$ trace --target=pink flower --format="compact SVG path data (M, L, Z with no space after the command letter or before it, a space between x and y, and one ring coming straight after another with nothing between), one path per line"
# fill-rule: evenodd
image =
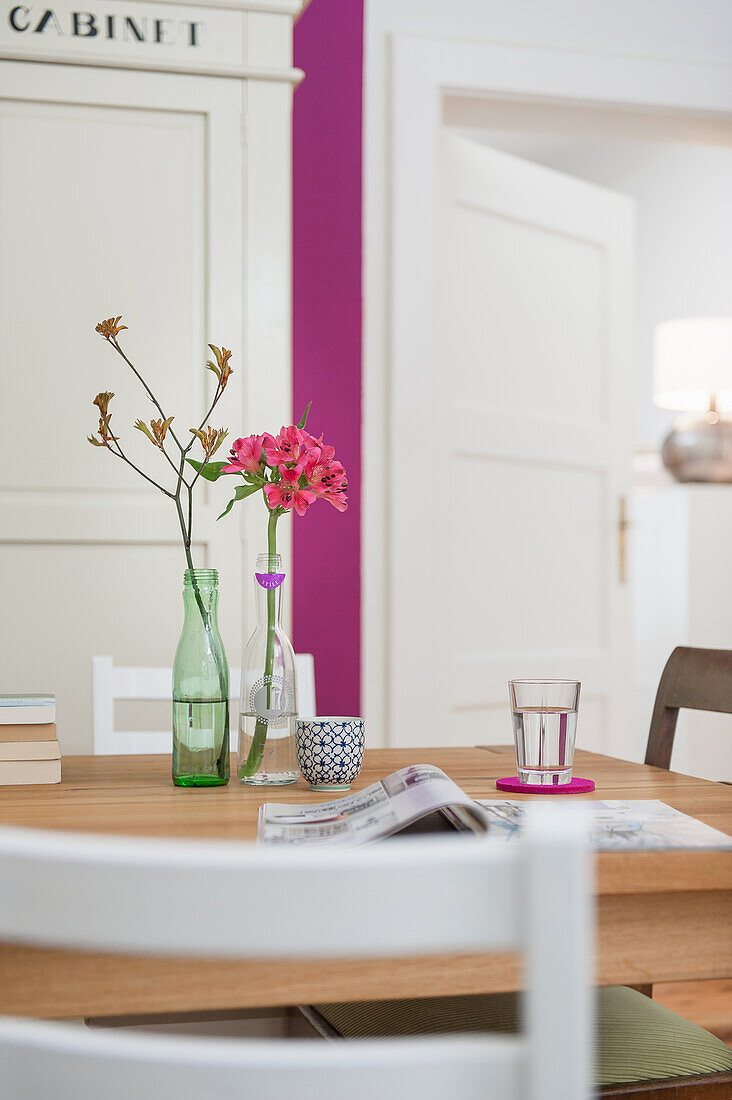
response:
M274 511L277 507L289 510L293 508L298 515L303 516L309 507L316 499L316 494L308 488L299 488L299 481L303 471L302 465L291 468L283 464L278 467L282 479L277 483L269 483L265 485L264 490L269 508Z
M335 459L335 450L332 446L324 444L322 435L318 440L309 435L304 444L306 451L303 472L310 486L317 496L326 500L340 511L345 511L347 507L347 499L346 495L348 484L344 466Z
M223 472L230 473L236 472L249 473L259 473L265 436L252 436L236 439L231 449L231 463L223 467Z
M282 427L280 432L276 438L267 432L264 437L264 447L267 464L272 467L285 463L295 463L299 460L303 447L303 433L296 426L292 425L287 427Z
M326 500L340 511L345 511L347 507L347 499L346 494L348 486L348 482L344 468L340 462L334 461L323 467L319 462L313 469L309 482L316 495Z
M344 512L348 506L347 496L348 482L345 471L339 462L332 465L340 467L340 473L331 473L330 469L321 481L322 488L317 489L317 495L331 504L340 512Z
M298 429L301 441L306 450L322 445L322 435L319 441L304 429Z
M333 463L336 448L323 444L322 435L318 441L310 437L303 442L306 450L304 466L304 472L309 481L314 480Z
M311 434L304 430L301 430L301 437L303 445L307 451L318 449L322 450L324 449L328 452L331 459L334 455L335 449L323 443L323 434L318 438L313 437Z

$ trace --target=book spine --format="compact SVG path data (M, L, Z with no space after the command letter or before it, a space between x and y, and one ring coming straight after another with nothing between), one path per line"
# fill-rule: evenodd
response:
M41 785L59 783L61 779L61 760L38 760L36 761L0 761L0 785Z
M0 743L15 742L22 742L53 741L57 740L57 727L55 721L42 724L26 724L0 725Z
M40 740L38 741L24 741L0 742L0 761L21 761L52 760L61 759L60 746L58 740Z
M17 706L10 705L8 706L0 706L0 727L9 725L47 724L55 722L55 705L39 705Z

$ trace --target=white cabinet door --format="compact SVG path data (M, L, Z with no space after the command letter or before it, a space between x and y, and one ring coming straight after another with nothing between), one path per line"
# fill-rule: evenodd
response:
M631 637L628 589L619 576L617 525L620 501L628 491L631 439L629 339L633 228L631 200L447 133L441 148L442 185L433 314L423 318L434 334L434 359L408 380L395 379L393 437L397 440L391 485L390 735L392 744L505 743L511 739L506 682L510 677L565 677L583 680L579 746L623 754L633 752Z
M127 367L93 330L96 321L121 312L128 326L123 345L150 383L184 439L204 415L212 393L212 375L204 369L209 341L235 349L235 375L213 419L239 430L243 422L242 149L242 84L235 80L5 62L0 107L0 405L3 414L0 513L1 691L55 691L63 752L91 750L91 655L110 654L122 665L171 665L182 620L181 588L185 563L173 506L109 453L92 448L84 437L98 426L92 398L105 388L115 392L112 421L134 459L169 482L172 472L132 422L158 415ZM193 532L195 563L220 569L222 631L232 662L239 656L241 601L241 544L237 521L215 523L226 490L203 483ZM142 714L142 728L166 728L169 708L161 708L156 720Z

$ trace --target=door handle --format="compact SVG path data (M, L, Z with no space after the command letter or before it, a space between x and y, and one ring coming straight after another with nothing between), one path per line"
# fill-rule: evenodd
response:
M632 521L628 518L627 509L627 500L625 496L619 497L618 520L617 526L618 532L618 579L621 584L625 584L627 580L627 550L628 538L627 533L629 528L633 526Z

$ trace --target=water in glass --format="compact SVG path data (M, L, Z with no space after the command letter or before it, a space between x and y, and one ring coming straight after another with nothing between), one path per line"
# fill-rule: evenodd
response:
M571 782L576 737L580 683L576 681L511 681L509 687L513 716L513 727L518 777L521 782L533 785L562 785Z
M215 569L190 569L185 571L183 594L185 618L173 665L173 740L172 771L174 784L183 787L203 787L225 785L229 779L229 668L217 621L218 589L218 575Z
M280 556L276 554L262 554L257 557L257 569L254 580L257 605L257 623L245 649L242 662L238 770L240 782L254 785L280 785L294 783L299 776L296 752L297 685L294 652L289 639L281 624L281 603L285 577Z

